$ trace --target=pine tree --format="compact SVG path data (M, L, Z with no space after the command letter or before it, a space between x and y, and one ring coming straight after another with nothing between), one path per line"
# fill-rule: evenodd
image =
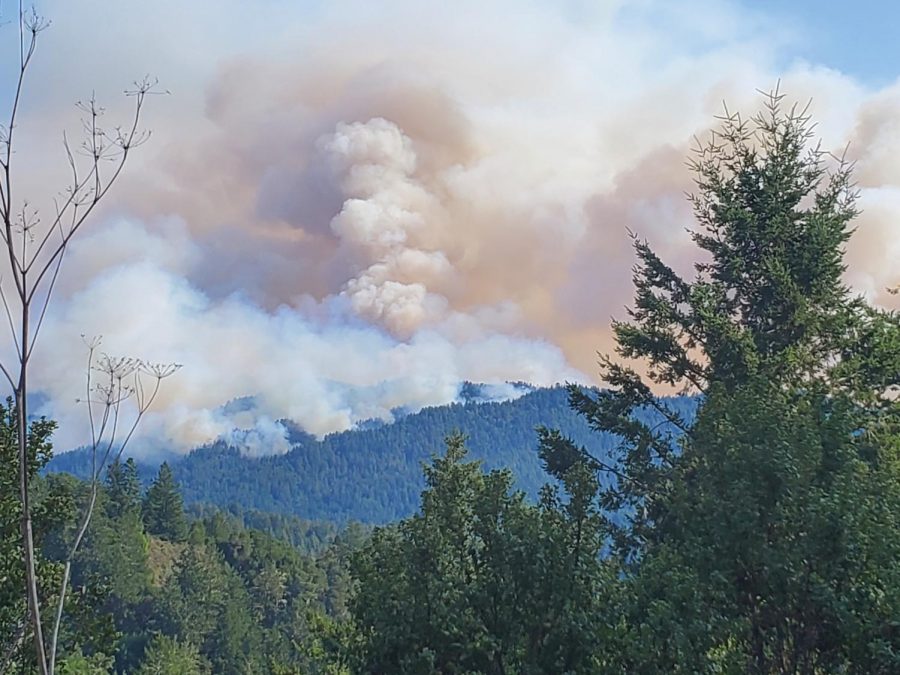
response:
M219 551L212 547L203 545L187 545L178 561L177 571L169 580L163 591L163 613L166 617L167 631L196 645L204 657L210 660L214 672L228 673L241 672L241 666L257 662L262 657L261 628L252 615L251 600L245 585L235 569L228 565ZM248 672L264 672L260 667Z
M900 672L900 582L896 562L900 557L900 404L895 394L900 380L900 325L897 315L870 307L843 284L843 252L856 211L851 167L842 161L828 171L829 156L812 144L813 127L805 110L783 110L781 94L774 93L761 114L749 120L728 114L711 143L700 148L694 163L698 193L691 199L699 225L692 238L705 255L692 281L684 279L658 257L647 242L636 238L635 300L627 321L613 323L619 358L644 361L643 372L605 357L601 373L612 388L598 393L571 387L571 403L597 430L617 433L624 442L615 461L598 460L562 438L544 438L547 466L558 470L582 457L611 479L602 505L627 517L613 533L622 573L620 642L613 646L619 669L631 672L877 673ZM703 396L696 419L688 421L654 395L653 386L676 386ZM660 423L638 422L635 411L655 410Z
M107 469L106 487L108 500L107 511L110 518L117 518L131 511L140 510L141 504L141 487L136 465L133 459L129 458L123 463L117 458Z
M163 463L160 468L156 479L148 490L143 503L143 515L145 527L149 533L171 541L184 541L188 533L188 524L184 511L182 498L170 468L167 463Z
M136 675L202 675L210 672L209 666L202 657L195 646L163 635L158 635L151 640L146 648L143 660Z

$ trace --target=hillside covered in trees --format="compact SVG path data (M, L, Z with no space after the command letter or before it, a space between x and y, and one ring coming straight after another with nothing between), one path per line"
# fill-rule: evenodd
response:
M140 674L259 673L311 672L319 661L317 640L326 638L331 621L347 619L351 584L346 558L366 533L354 527L340 533L334 528L301 527L299 521L286 528L283 518L272 521L257 513L243 517L210 509L189 515L185 512L178 487L165 464L146 490L141 488L134 462L115 463L108 467L88 533L72 564L73 599L63 621L59 649L59 673L86 675L111 671ZM89 493L89 485L67 475L53 474L35 480L42 578L46 581L58 574L76 528L76 507ZM21 574L8 554L15 549L8 506L13 498L6 492L0 500L0 522L4 526L0 547L0 632L3 651L0 672L29 672L33 654L13 638L21 605L16 601ZM39 462L46 461L51 449L45 444ZM246 517L261 527L246 527ZM6 487L8 470L0 477Z
M220 443L150 467L120 455L178 365L107 356L89 339L85 396L90 438L88 450L53 458L57 421L31 414L30 361L69 240L115 180L130 150L147 139L137 129L143 102L155 89L148 78L133 91L134 123L108 131L97 122L103 111L93 98L83 105L87 178L66 141L73 181L45 238L35 237L41 219L10 199L13 128L24 74L45 21L20 7L18 83L0 154L0 215L11 276L4 281L20 320L3 297L13 346L1 371L12 389L0 408L0 672L24 675L364 675L738 675L895 675L900 672L900 315L853 292L845 281L846 252L859 210L853 164L822 150L806 108L787 105L776 88L753 118L725 111L716 130L691 156L694 264L689 276L634 234L633 303L611 327L615 350L598 358L603 389L573 385L533 390L510 402L480 402L476 384L463 389L466 400L316 439L290 423L290 452L254 459ZM399 192L420 194L413 181L414 153L389 172ZM384 166L369 163L348 173L354 182L381 176ZM407 210L378 206L378 214L419 224ZM380 244L393 246L413 231L401 229ZM406 147L398 127L395 151ZM356 151L355 140L335 144Z
M535 389L514 400L498 402L468 402L428 408L402 417L392 424L365 425L358 429L329 435L320 440L295 428L292 435L293 447L287 454L262 458L243 457L238 450L221 445L198 449L187 456L167 460L188 504L205 504L291 515L314 521L385 523L411 515L417 509L423 484L421 466L443 451L445 437L457 431L465 435L471 458L482 461L486 469L509 469L516 487L535 499L547 478L537 455L537 426L555 429L600 457L609 457L618 443L615 435L594 433L584 419L570 408L565 387ZM85 476L90 464L90 454L77 451L56 456L49 469ZM691 417L697 401L685 397L666 399L680 414ZM145 483L156 473L156 465L139 465ZM654 424L662 421L658 414L646 409L638 415Z

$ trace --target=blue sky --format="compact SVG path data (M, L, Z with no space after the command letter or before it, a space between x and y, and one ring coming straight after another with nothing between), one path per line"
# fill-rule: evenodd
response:
M778 23L783 23L797 38L787 55L791 59L798 58L837 69L871 86L880 86L896 80L900 73L900 3L889 0L857 0L853 2L832 0L757 0L743 3L750 11L765 12Z
M741 34L754 34L759 40L768 37L767 52L760 59L774 59L776 66L786 70L799 61L840 71L867 87L881 87L900 78L900 3L886 0L858 0L852 3L827 0L676 0L662 3L654 0L615 0L612 4L622 21L661 28L673 23L672 39L683 42L681 52L702 51L722 40L728 41ZM331 12L341 13L341 7L357 5L348 15L365 15L372 31L390 31L392 27L377 4L362 7L353 2L267 0L263 3L242 4L229 0L220 3L196 2L185 8L182 3L163 2L150 6L135 0L81 0L77 6L67 0L45 0L36 7L55 21L55 30L69 31L74 39L66 41L68 51L91 51L89 41L75 39L78 29L69 28L72 23L93 15L96 27L104 29L96 42L98 51L113 46L128 56L112 61L155 63L160 55L146 52L155 44L177 55L188 74L220 59L285 41ZM537 0L533 6L569 7L568 16L574 21L603 11L596 8L608 3L580 0L551 1ZM1 69L0 86L8 93L14 74L8 69ZM15 3L0 3L4 17L8 20ZM44 36L44 43L60 40L50 32ZM441 3L422 2L419 8L438 7ZM724 17L727 28L708 17ZM5 40L0 53L11 55ZM4 34L11 34L12 25L4 27ZM82 74L71 72L77 80Z

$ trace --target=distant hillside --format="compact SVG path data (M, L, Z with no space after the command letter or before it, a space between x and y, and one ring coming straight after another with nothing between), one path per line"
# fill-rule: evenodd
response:
M471 457L482 460L486 468L511 468L519 488L534 496L547 479L537 456L535 427L541 425L556 428L599 455L607 455L617 440L591 432L583 420L568 408L566 391L561 387L535 389L514 400L499 402L469 402L429 408L405 416L392 424L374 425L326 436L321 441L299 431L291 435L295 444L288 454L257 459L244 457L236 450L219 445L198 449L171 464L186 501L296 515L304 519L343 522L384 523L410 515L417 507L422 483L421 464L442 451L444 437L457 429L468 435ZM78 473L85 464L85 456L69 453L54 460L51 470ZM673 401L686 412L695 406L690 398ZM145 476L156 469L141 467Z

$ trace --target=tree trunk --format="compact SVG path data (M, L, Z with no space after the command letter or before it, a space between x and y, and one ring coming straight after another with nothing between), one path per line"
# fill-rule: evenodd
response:
M43 675L49 675L45 652L39 601L35 560L35 552L30 505L27 445L27 412L25 399L27 390L25 376L23 369L16 395L18 438L19 470L19 486L22 511L21 518L21 526L25 572L25 587L29 617L31 623L39 673Z

